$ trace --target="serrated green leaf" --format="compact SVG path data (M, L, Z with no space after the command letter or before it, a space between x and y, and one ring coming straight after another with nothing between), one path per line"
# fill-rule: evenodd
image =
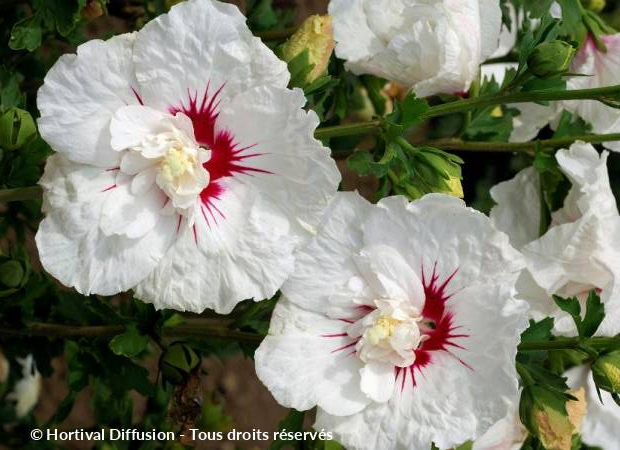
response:
M382 177L386 175L388 170L388 165L384 163L379 163L375 162L373 156L367 151L356 151L347 158L347 164L350 169L362 176L364 176L372 174L378 177Z
M595 334L605 317L605 308L599 296L595 290L591 290L586 301L586 310L585 315L581 324L580 335L587 338L592 336Z

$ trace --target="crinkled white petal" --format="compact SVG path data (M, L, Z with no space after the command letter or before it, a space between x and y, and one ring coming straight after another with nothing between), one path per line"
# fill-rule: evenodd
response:
M255 167L267 172L254 172L247 176L239 176L240 181L260 192L264 199L291 219L291 226L314 227L337 188L341 177L328 149L312 136L320 121L313 111L308 112L303 110L306 100L302 91L266 86L260 86L248 90L232 98L222 105L215 130L231 130L241 147L252 146L245 153L256 155L242 161L244 166Z
M163 111L176 106L189 105L188 93L201 99L209 84L211 93L225 84L220 97L224 99L256 86L268 85L285 88L290 78L286 66L259 38L253 37L246 24L245 19L236 6L216 1L191 0L172 7L170 12L159 16L145 25L137 35L133 53L140 94L146 104Z
M316 234L298 254L296 258L294 271L282 287L282 291L290 301L310 311L323 312L326 305L331 304L332 308L339 306L334 313L346 314L352 298L367 297L368 303L372 302L372 295L364 290L365 285L360 276L354 256L363 245L361 226L372 209L372 205L356 193L350 192L338 192L326 209L323 221L318 225ZM329 286L346 289L350 295L334 296L335 290L325 289Z
M138 101L132 89L137 86L132 59L132 51L136 34L125 34L114 37L107 41L93 40L79 46L76 54L63 55L49 71L37 96L37 105L41 113L38 123L40 134L54 150L63 154L71 161L103 167L116 167L121 156L111 148L109 127L112 116L117 109L128 104L137 104Z
M590 37L572 60L571 67L571 72L588 76L580 76L572 77L567 80L567 89L572 90L602 87L620 84L620 34L600 36L607 49L606 53L599 51ZM571 112L576 114L592 125L592 131L599 134L614 133L620 129L620 111L595 100L563 101L564 108ZM605 147L615 151L620 151L620 141L604 142Z
M174 243L160 263L150 275L135 288L137 297L160 308L171 308L183 311L201 312L208 307L220 313L229 313L238 302L253 297L256 301L271 297L277 291L293 269L294 261L293 252L300 243L301 237L293 232L289 218L249 187L228 179L216 211L199 205L194 227L181 227Z
M602 218L619 216L615 198L611 190L607 168L608 151L599 156L593 145L582 142L576 142L567 149L561 149L556 154L556 158L562 170L572 183L572 187L565 201L562 209L553 213L554 223L564 223L576 221L582 214L590 212Z
M497 422L482 436L473 442L472 450L520 450L527 436L527 431L520 421L516 405L513 404L506 416Z
M514 281L524 264L521 256L510 244L507 236L493 227L488 217L470 208L466 208L463 201L450 196L439 194L430 194L417 201L409 204L404 197L391 197L381 200L364 226L364 245L387 245L397 250L413 268L424 268L426 279L430 277L436 262L436 273L440 280L445 280L456 272L450 284L456 289L475 283L498 282L502 280Z
M411 378L406 379L404 390L398 379L388 403L372 403L359 413L342 417L319 408L315 428L333 431L336 439L350 449L399 449L403 448L422 449L430 448L432 441L441 448L450 448L468 440L479 438L496 422L507 415L510 403L518 402L518 384L514 366L514 359L521 332L526 326L524 314L526 308L524 303L511 300L510 289L504 286L482 285L463 290L449 301L455 309L456 324L463 327L462 332L471 335L459 341L465 348L449 348L450 352L433 352L432 363L417 373L415 387L411 387Z
M74 287L79 293L110 295L130 289L148 275L163 257L174 237L175 221L172 216L158 215L155 224L148 208L149 203L143 204L128 194L126 186L109 189L116 182L116 171L111 171L92 166L76 164L57 154L48 158L45 171L40 183L44 189L44 210L46 216L40 225L36 237L37 246L43 267L66 286ZM105 223L110 219L104 217L104 207L111 196L120 202L112 207L126 210L116 218L120 221L125 219L122 214L128 214L136 219L133 223L122 222L116 230L112 223ZM104 222L108 232L122 230L124 234L106 234L102 228ZM118 188L118 194L112 194Z
M345 415L356 413L365 407L372 400L360 390L362 362L351 354L353 347L339 349L350 344L351 339L345 336L336 336L344 332L347 323L327 318L322 314L307 311L283 298L277 304L272 317L268 336L264 339L255 354L256 371L259 378L268 388L274 397L280 404L300 410L306 410L318 405L334 414Z
M333 19L337 55L346 61L346 68L357 74L372 74L398 82L412 88L418 96L465 91L477 76L479 65L497 49L501 24L501 13L498 2L491 0L424 1L383 0L331 0L328 10Z
M540 182L539 175L532 166L521 171L510 180L495 185L490 191L491 196L497 204L491 209L490 216L493 226L507 234L512 245L518 249L539 237L540 223Z

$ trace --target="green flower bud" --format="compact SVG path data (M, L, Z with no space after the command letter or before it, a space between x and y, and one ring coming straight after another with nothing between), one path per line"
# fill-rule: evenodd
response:
M606 5L606 1L604 0L581 0L582 5L587 9L596 12L600 12L604 9Z
M599 357L592 366L593 377L596 384L600 389L613 393L620 393L620 351L616 351L603 356Z
M572 58L575 53L575 49L569 44L563 41L555 40L556 41L544 42L534 48L527 61L530 72L540 78L553 78L564 74L568 69Z
M32 136L36 134L36 129L34 121L30 114L26 111L18 108L11 108L0 117L0 146L8 150L13 150L19 148L25 144Z
M23 283L26 272L23 267L21 263L15 260L8 260L0 264L0 284L4 286L1 287L16 288L20 287Z
M323 75L326 71L334 46L332 23L330 15L314 15L307 18L300 27L282 47L282 54L283 58L286 62L290 62L306 50L308 50L308 64L314 66L305 77L306 83L311 83Z
M184 343L177 342L170 345L163 354L160 359L160 369L165 380L173 384L180 384L184 382L188 376L200 363L200 359L193 349Z

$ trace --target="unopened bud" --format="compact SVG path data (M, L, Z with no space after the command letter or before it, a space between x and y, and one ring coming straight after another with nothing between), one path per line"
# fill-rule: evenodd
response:
M599 357L592 366L592 371L594 380L598 388L616 394L620 393L620 351L616 351L603 356Z
M463 198L464 194L462 186L461 179L457 177L451 176L446 182L449 188L443 192L447 194L459 198Z
M582 5L587 9L596 12L600 12L604 9L606 5L606 1L604 0L581 0Z
M36 134L36 129L34 121L32 117L27 111L17 108L11 108L0 117L0 146L8 150L13 150L19 148L27 142L30 138Z
M546 404L538 404L533 411L533 419L537 434L539 439L545 448L549 450L571 450L573 435L578 433L583 417L586 411L585 391L583 387L569 393L576 398L576 401L570 400L566 403L566 414Z
M14 289L23 286L27 273L22 264L16 260L5 260L4 262L0 262L0 294L5 288Z
M185 381L189 375L200 363L200 359L191 347L185 344L177 342L170 345L163 354L160 360L160 369L165 380L173 384L179 384Z
M289 62L306 50L308 51L308 63L313 66L312 70L306 76L306 82L310 83L316 80L326 72L329 61L334 48L332 21L329 15L314 15L307 18L300 27L282 47L282 54L285 61Z
M563 41L555 40L556 41L544 42L536 46L530 55L527 61L529 69L536 76L544 79L557 77L567 72L572 58L575 53L575 49L569 44Z
M103 9L101 4L99 0L88 0L86 4L82 10L82 16L88 20L92 20L103 15Z

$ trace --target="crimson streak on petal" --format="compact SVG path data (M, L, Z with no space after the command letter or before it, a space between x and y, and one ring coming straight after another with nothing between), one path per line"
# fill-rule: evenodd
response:
M247 152L257 144L242 147L236 140L231 130L216 130L216 124L219 114L220 96L226 84L222 84L215 92L210 92L210 81L206 87L203 95L199 102L197 92L193 94L188 91L189 104L172 107L168 110L172 115L181 112L188 116L192 122L197 143L211 150L212 154L210 160L204 163L204 168L209 172L210 182L200 195L203 206L202 213L209 226L217 224L218 217L225 218L223 213L215 205L216 201L220 200L225 191L222 180L227 177L236 176L240 174L249 175L255 173L272 174L269 171L247 165L246 160L262 155L262 153Z

